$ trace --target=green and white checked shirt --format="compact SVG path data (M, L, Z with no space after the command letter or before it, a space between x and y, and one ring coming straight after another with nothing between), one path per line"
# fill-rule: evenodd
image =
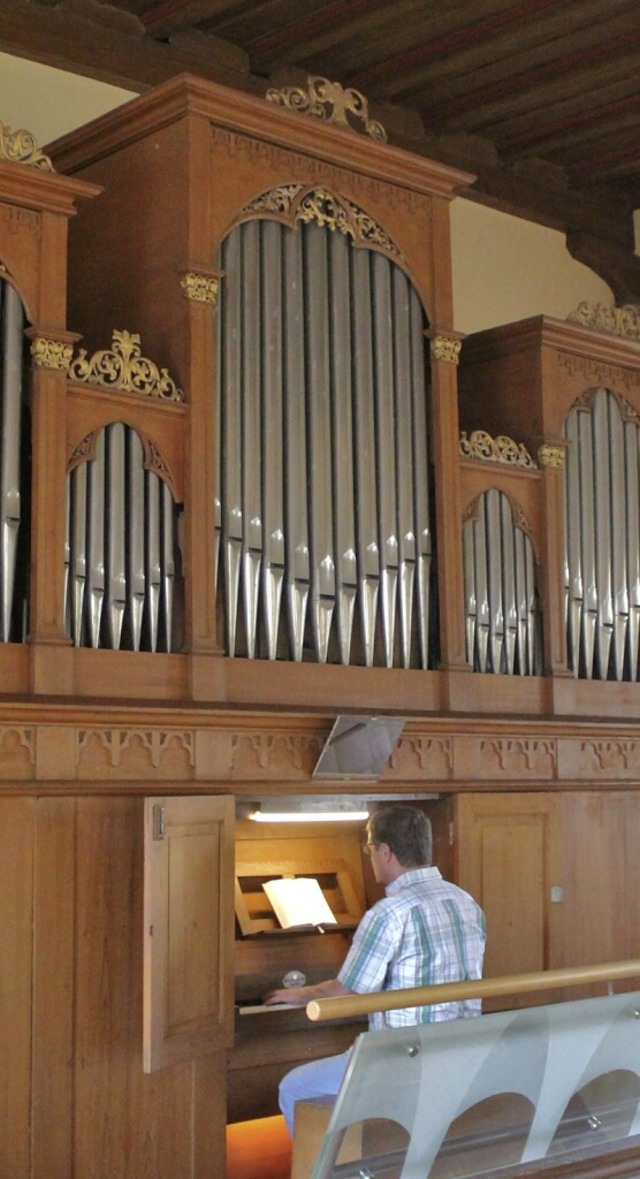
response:
M481 978L486 935L486 923L483 911L468 893L443 879L437 867L409 869L386 887L386 896L368 910L357 928L351 948L338 975L339 982L356 993L366 993L477 979ZM408 1008L369 1015L370 1030L477 1016L481 1013L481 1000L468 1000L415 1008Z

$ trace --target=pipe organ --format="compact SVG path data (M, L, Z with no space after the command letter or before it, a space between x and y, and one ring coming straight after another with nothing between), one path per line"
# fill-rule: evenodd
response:
M20 966L8 981L12 1014L7 1125L20 1145L16 1177L154 1173L161 1179L220 1175L227 1093L233 1118L272 1111L276 1077L299 1058L335 1052L346 1030L300 1031L300 1016L237 1027L233 998L257 998L299 962L312 973L334 972L350 933L288 935L263 918L262 878L304 866L292 832L255 836L235 806L252 798L343 794L345 781L313 773L338 714L390 718L402 733L378 781L349 780L349 793L409 798L433 814L438 863L488 906L496 973L580 964L597 934L611 957L637 957L636 889L615 875L632 863L640 822L640 740L638 736L640 356L637 339L610 336L584 323L538 317L460 339L453 322L448 205L474 178L365 133L183 75L68 135L42 155L0 157L0 485L2 496L0 695L0 915ZM354 829L348 837L304 835L325 888L357 898L344 911L357 916L375 895ZM600 853L603 826L616 849L608 862ZM599 933L590 919L595 894L602 899ZM563 855L571 887L560 904ZM574 819L592 856L573 844Z

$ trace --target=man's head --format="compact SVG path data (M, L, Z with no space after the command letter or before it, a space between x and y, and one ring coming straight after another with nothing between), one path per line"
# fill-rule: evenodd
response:
M391 805L373 813L367 822L367 843L371 850L372 862L377 881L387 884L403 872L412 868L430 866L432 855L432 835L430 821L420 809L404 804Z

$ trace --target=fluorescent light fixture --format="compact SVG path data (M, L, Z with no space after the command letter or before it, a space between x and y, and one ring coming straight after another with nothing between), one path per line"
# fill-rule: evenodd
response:
M267 812L256 810L249 813L248 818L254 821L264 823L268 822L275 823L298 822L296 823L319 822L354 821L366 821L370 813L366 810L348 812L342 811L308 812L297 811Z
M309 795L285 797L281 795L267 798L262 797L245 804L241 802L241 809L249 819L259 822L316 822L365 821L369 816L368 799L363 797L339 795Z

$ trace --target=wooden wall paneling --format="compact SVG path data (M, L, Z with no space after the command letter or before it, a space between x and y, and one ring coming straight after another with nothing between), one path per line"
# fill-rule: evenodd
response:
M0 1172L12 1179L31 1179L31 1103L32 1019L31 1014L33 954L32 932L35 805L31 798L8 798L0 800L0 943L3 948L3 966L0 975L0 1019L2 1023L2 1066L0 1084Z
M75 827L76 801L72 798L52 797L33 800L36 814L34 881L33 1053L32 1070L32 1174L39 1179L67 1179L71 1173L73 1150L75 960Z
M562 799L563 857L565 880L564 925L565 964L569 966L601 963L637 958L640 954L640 911L637 850L640 837L640 796L636 790L604 792L594 790L565 794ZM616 985L616 989L636 989L637 979ZM591 993L598 994L606 993L606 985L598 984Z
M562 885L561 867L560 816L558 800L548 793L465 795L456 798L456 820L457 882L474 896L486 911L488 931L484 973L487 978L550 969L564 964L562 944L562 906L551 902L551 887ZM548 1001L548 996L541 994L508 1001L508 1006L524 1006ZM504 1001L486 1003L486 1010L505 1005Z

